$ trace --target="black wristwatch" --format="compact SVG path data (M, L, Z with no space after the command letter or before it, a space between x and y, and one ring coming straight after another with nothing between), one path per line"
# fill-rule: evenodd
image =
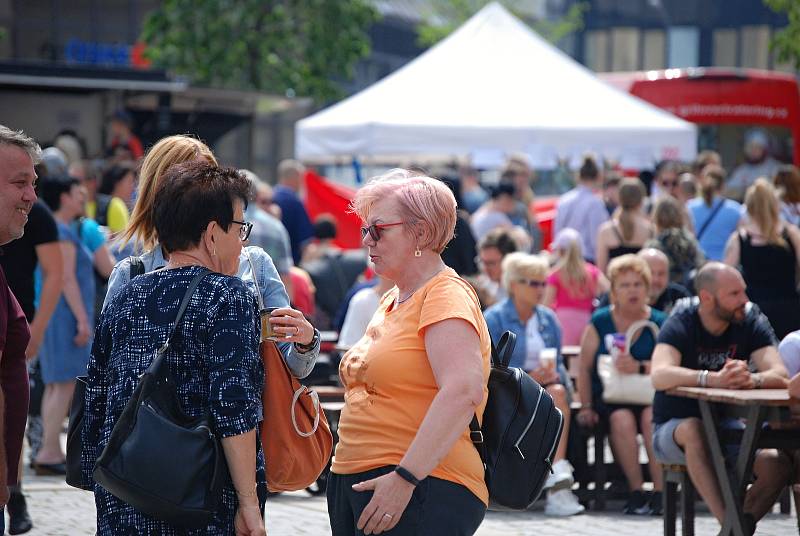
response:
M646 374L646 368L644 363L640 363L639 366L639 374Z
M313 337L311 341L308 345L304 345L299 343L295 343L295 345L300 352L304 354L309 352L315 348L319 344L320 338L320 334L318 330L314 328L314 333Z

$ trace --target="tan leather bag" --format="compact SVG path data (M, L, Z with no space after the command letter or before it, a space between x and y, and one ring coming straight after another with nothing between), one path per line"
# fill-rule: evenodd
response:
M261 430L261 438L265 456L267 487L272 492L302 490L314 483L327 466L332 454L333 439L327 420L321 407L317 393L300 384L292 375L275 343L267 340L261 343L260 352L265 371L265 381L262 396L264 417ZM266 321L267 316L262 316L262 323Z
M326 468L331 457L333 440L331 432L317 394L301 384L291 373L275 343L269 340L264 340L262 335L260 354L264 366L265 380L262 394L263 418L261 429L261 439L265 457L267 486L270 492L294 491L304 489L314 483ZM266 332L266 326L269 316L265 309L253 266L250 261L258 296L262 334Z

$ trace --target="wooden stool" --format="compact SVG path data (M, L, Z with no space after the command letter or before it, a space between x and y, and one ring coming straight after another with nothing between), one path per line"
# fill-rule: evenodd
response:
M693 485L685 465L663 465L664 492L663 497L664 536L676 536L676 527L678 486L680 486L680 498L683 536L694 536L694 508L695 494Z

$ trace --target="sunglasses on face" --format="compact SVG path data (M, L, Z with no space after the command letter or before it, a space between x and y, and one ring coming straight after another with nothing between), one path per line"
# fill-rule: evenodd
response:
M517 282L528 286L534 288L543 288L548 284L544 281L529 279L518 279Z
M369 226L360 228L362 240L365 238L368 233L374 242L379 241L381 237L380 232L382 229L403 224L405 222L392 222L394 223L389 223L373 224Z
M249 222L240 221L232 220L232 223L237 224L241 226L239 232L239 237L242 242L246 241L248 239L253 227L253 223Z

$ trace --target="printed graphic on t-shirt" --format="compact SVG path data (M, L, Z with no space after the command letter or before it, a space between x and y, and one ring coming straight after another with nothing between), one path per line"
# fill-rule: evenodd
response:
M722 369L725 363L726 359L735 359L737 351L737 344L730 344L727 349L718 349L698 348L698 361L699 369L704 369L716 371Z

